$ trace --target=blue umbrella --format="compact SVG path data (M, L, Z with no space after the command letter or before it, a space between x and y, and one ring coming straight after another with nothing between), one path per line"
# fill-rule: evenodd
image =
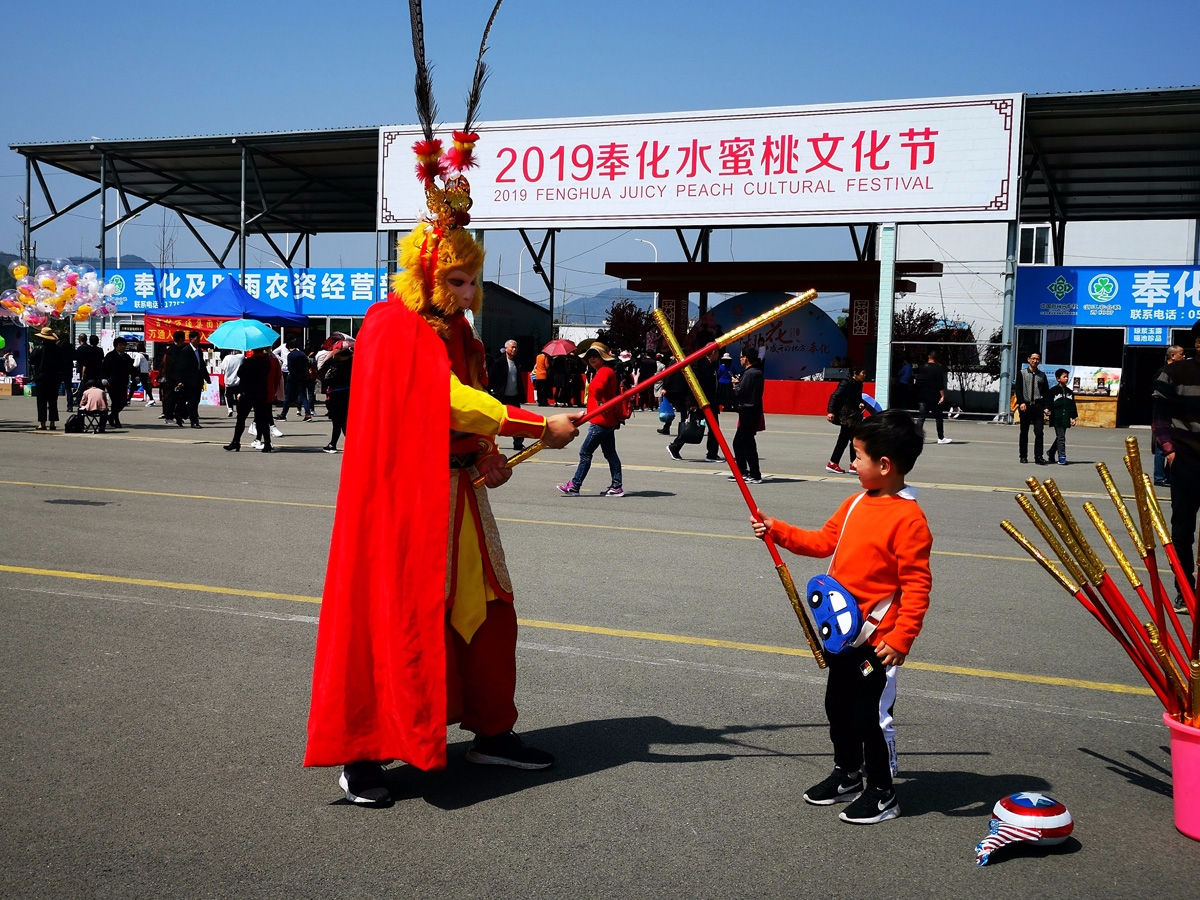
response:
M234 319L219 326L206 340L211 344L222 349L248 350L272 346L280 336L266 324L254 319Z
M871 395L864 392L861 396L864 404L874 413L882 413L882 408L878 401Z

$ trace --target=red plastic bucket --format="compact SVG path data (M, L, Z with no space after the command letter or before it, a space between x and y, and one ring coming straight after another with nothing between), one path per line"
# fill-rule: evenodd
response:
M1174 801L1174 820L1178 831L1193 839L1200 840L1200 729L1182 724L1164 713L1163 718L1170 730L1170 739Z

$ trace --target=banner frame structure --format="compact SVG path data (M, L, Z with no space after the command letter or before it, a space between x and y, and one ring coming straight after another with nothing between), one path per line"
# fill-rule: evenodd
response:
M1000 222L1017 216L1024 93L659 114L482 122L479 167L470 173L473 189L472 225L483 230L724 227L892 223ZM407 228L424 210L423 190L413 174L410 145L421 136L418 126L386 126L379 129L377 229Z

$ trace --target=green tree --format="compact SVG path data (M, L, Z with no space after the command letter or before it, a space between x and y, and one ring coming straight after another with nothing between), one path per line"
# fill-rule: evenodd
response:
M610 306L607 316L607 325L599 331L597 339L607 345L614 352L621 349L635 351L645 349L647 334L655 330L652 313L648 310L641 310L632 300L622 299L616 301Z

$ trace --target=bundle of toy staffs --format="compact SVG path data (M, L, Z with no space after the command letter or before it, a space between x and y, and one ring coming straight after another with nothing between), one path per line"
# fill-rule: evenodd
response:
M1088 541L1054 481L1027 479L1034 502L1021 493L1016 500L1063 566L1061 570L1006 519L1000 526L1022 547L1109 632L1127 654L1170 715L1185 724L1200 728L1200 629L1196 624L1196 591L1191 573L1184 572L1148 475L1144 474L1136 438L1128 437L1124 462L1133 482L1132 496L1139 516L1135 522L1105 463L1095 465L1133 546L1146 569L1150 586L1149 592L1094 504L1086 502L1082 506L1149 618L1143 622ZM1156 534L1194 626L1189 636L1170 602L1168 588L1159 573L1154 543Z
M656 321L678 361L652 377L641 382L577 420L581 425L626 402L652 385L681 370L728 462L741 492L755 519L759 518L757 507L746 485L708 400L690 368L691 364L712 352L734 343L816 299L817 291L809 290L727 332L703 347L685 356L661 309L654 312ZM790 574L773 541L768 537L765 541L787 595L799 620L807 642L819 668L826 668L826 662L815 627L806 612ZM510 469L545 448L545 442L539 441L506 460ZM483 477L474 481L476 487L483 486Z

